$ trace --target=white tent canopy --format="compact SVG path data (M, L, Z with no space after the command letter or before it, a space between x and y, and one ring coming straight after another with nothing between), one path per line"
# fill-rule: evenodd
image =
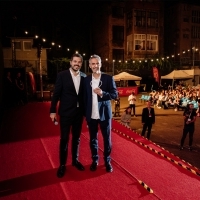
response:
M114 76L113 77L115 81L126 80L141 80L142 78L128 73L126 72L122 72Z
M161 79L187 79L194 78L194 71L193 69L191 70L175 70L168 74L164 76L161 76Z

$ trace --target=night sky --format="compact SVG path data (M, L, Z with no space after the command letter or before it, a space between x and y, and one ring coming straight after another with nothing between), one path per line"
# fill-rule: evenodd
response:
M36 33L42 38L44 38L48 41L43 46L47 47L51 46L51 42L53 41L58 44L59 43L63 48L67 48L76 49L83 52L84 50L87 51L89 47L90 37L90 25L91 13L94 5L92 1L44 1L40 2L28 1L4 1L0 3L1 16L1 20L2 38L3 46L7 46L9 43L9 39L5 40L6 36L10 37L14 36L25 36L25 31L29 32L28 36L35 36L35 34L31 35L31 26L37 27ZM60 36L56 38L56 27L60 27Z
M9 46L10 42L9 39L6 39L6 36L10 37L14 36L25 36L25 30L30 33L26 36L34 37L35 33L31 35L31 26L37 27L36 34L38 34L40 38L44 38L48 41L42 45L45 47L51 47L51 41L61 45L65 50L68 48L73 49L73 51L78 50L79 52L86 53L90 51L90 32L92 27L91 24L95 10L101 2L100 0L86 1L88 0L61 1L10 1L0 1L0 12L1 26L2 34L1 32L3 46ZM187 0L183 0L184 2L191 3L195 3L200 4L200 1ZM56 39L56 27L60 27L60 35ZM177 1L167 0L164 2L167 2L166 7ZM36 44L40 40L34 40ZM16 18L14 21L14 16ZM110 1L103 1L106 2Z

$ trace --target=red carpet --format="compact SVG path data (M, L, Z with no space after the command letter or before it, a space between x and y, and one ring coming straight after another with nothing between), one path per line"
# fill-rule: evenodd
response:
M58 200L62 199L73 200L81 199L84 200L89 199L94 200L107 199L111 200L122 199L179 199L199 199L200 178L198 169L185 162L137 134L125 128L117 122L113 120L113 128L112 139L113 145L112 158L112 162L114 169L114 173L106 173L103 161L102 146L102 137L99 133L99 143L100 165L95 173L88 170L91 163L89 144L89 136L84 122L82 131L80 151L80 160L85 166L87 170L80 172L71 166L71 156L69 151L69 157L67 165L67 171L64 178L58 179L56 175L58 164L59 126L55 126L51 121L49 117L49 103L37 103L30 103L22 107L19 107L6 113L1 129L0 140L0 156L1 160L0 173L0 199L11 200L25 199L32 200Z

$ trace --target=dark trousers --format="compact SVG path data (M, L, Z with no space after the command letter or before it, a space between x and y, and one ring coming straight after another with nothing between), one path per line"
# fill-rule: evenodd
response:
M79 112L79 108L77 108L77 112L75 116L70 117L60 116L60 128L61 132L60 139L60 147L59 151L60 165L65 165L67 160L68 151L68 147L70 131L72 132L72 151L71 149L72 155L72 162L76 162L78 159L79 147L81 130L82 128L83 117L81 113Z
M98 162L99 157L98 154L98 125L100 125L100 128L102 133L104 145L104 159L105 163L106 163L110 162L111 158L110 159L111 149L111 145L112 147L111 140L111 119L103 121L98 120L94 119L91 119L88 123L90 138L90 146L92 157L93 162Z
M189 134L189 146L192 146L193 141L194 127L189 127L185 126L183 130L183 133L181 141L181 146L185 145L184 144L185 139L187 135L188 132Z
M131 114L133 109L133 115L135 115L135 104L129 104L130 109L131 107Z
M151 130L152 126L152 123L144 123L143 126L142 134L140 135L144 136L147 128L148 128L147 137L147 139L150 139Z

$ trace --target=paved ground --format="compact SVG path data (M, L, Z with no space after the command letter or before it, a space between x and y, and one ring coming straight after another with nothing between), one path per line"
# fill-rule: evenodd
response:
M183 125L183 111L175 111L171 108L166 110L162 109L155 108L156 118L156 122L153 126L150 140L163 147L167 150L194 166L200 169L200 155L199 157L200 149L200 118L198 117L195 124L195 129L193 146L194 150L192 152L188 150L188 135L185 141L185 146L184 150L180 151L179 148L180 140L182 135ZM142 125L141 120L141 116L142 110L146 105L145 103L140 101L141 94L137 94L136 111L136 117L132 117L131 128L140 134L141 134ZM128 105L128 100L127 102L128 97L120 97L120 113L122 114L125 109ZM117 120L120 120L120 117L113 117ZM113 110L114 112L114 102L112 102Z

